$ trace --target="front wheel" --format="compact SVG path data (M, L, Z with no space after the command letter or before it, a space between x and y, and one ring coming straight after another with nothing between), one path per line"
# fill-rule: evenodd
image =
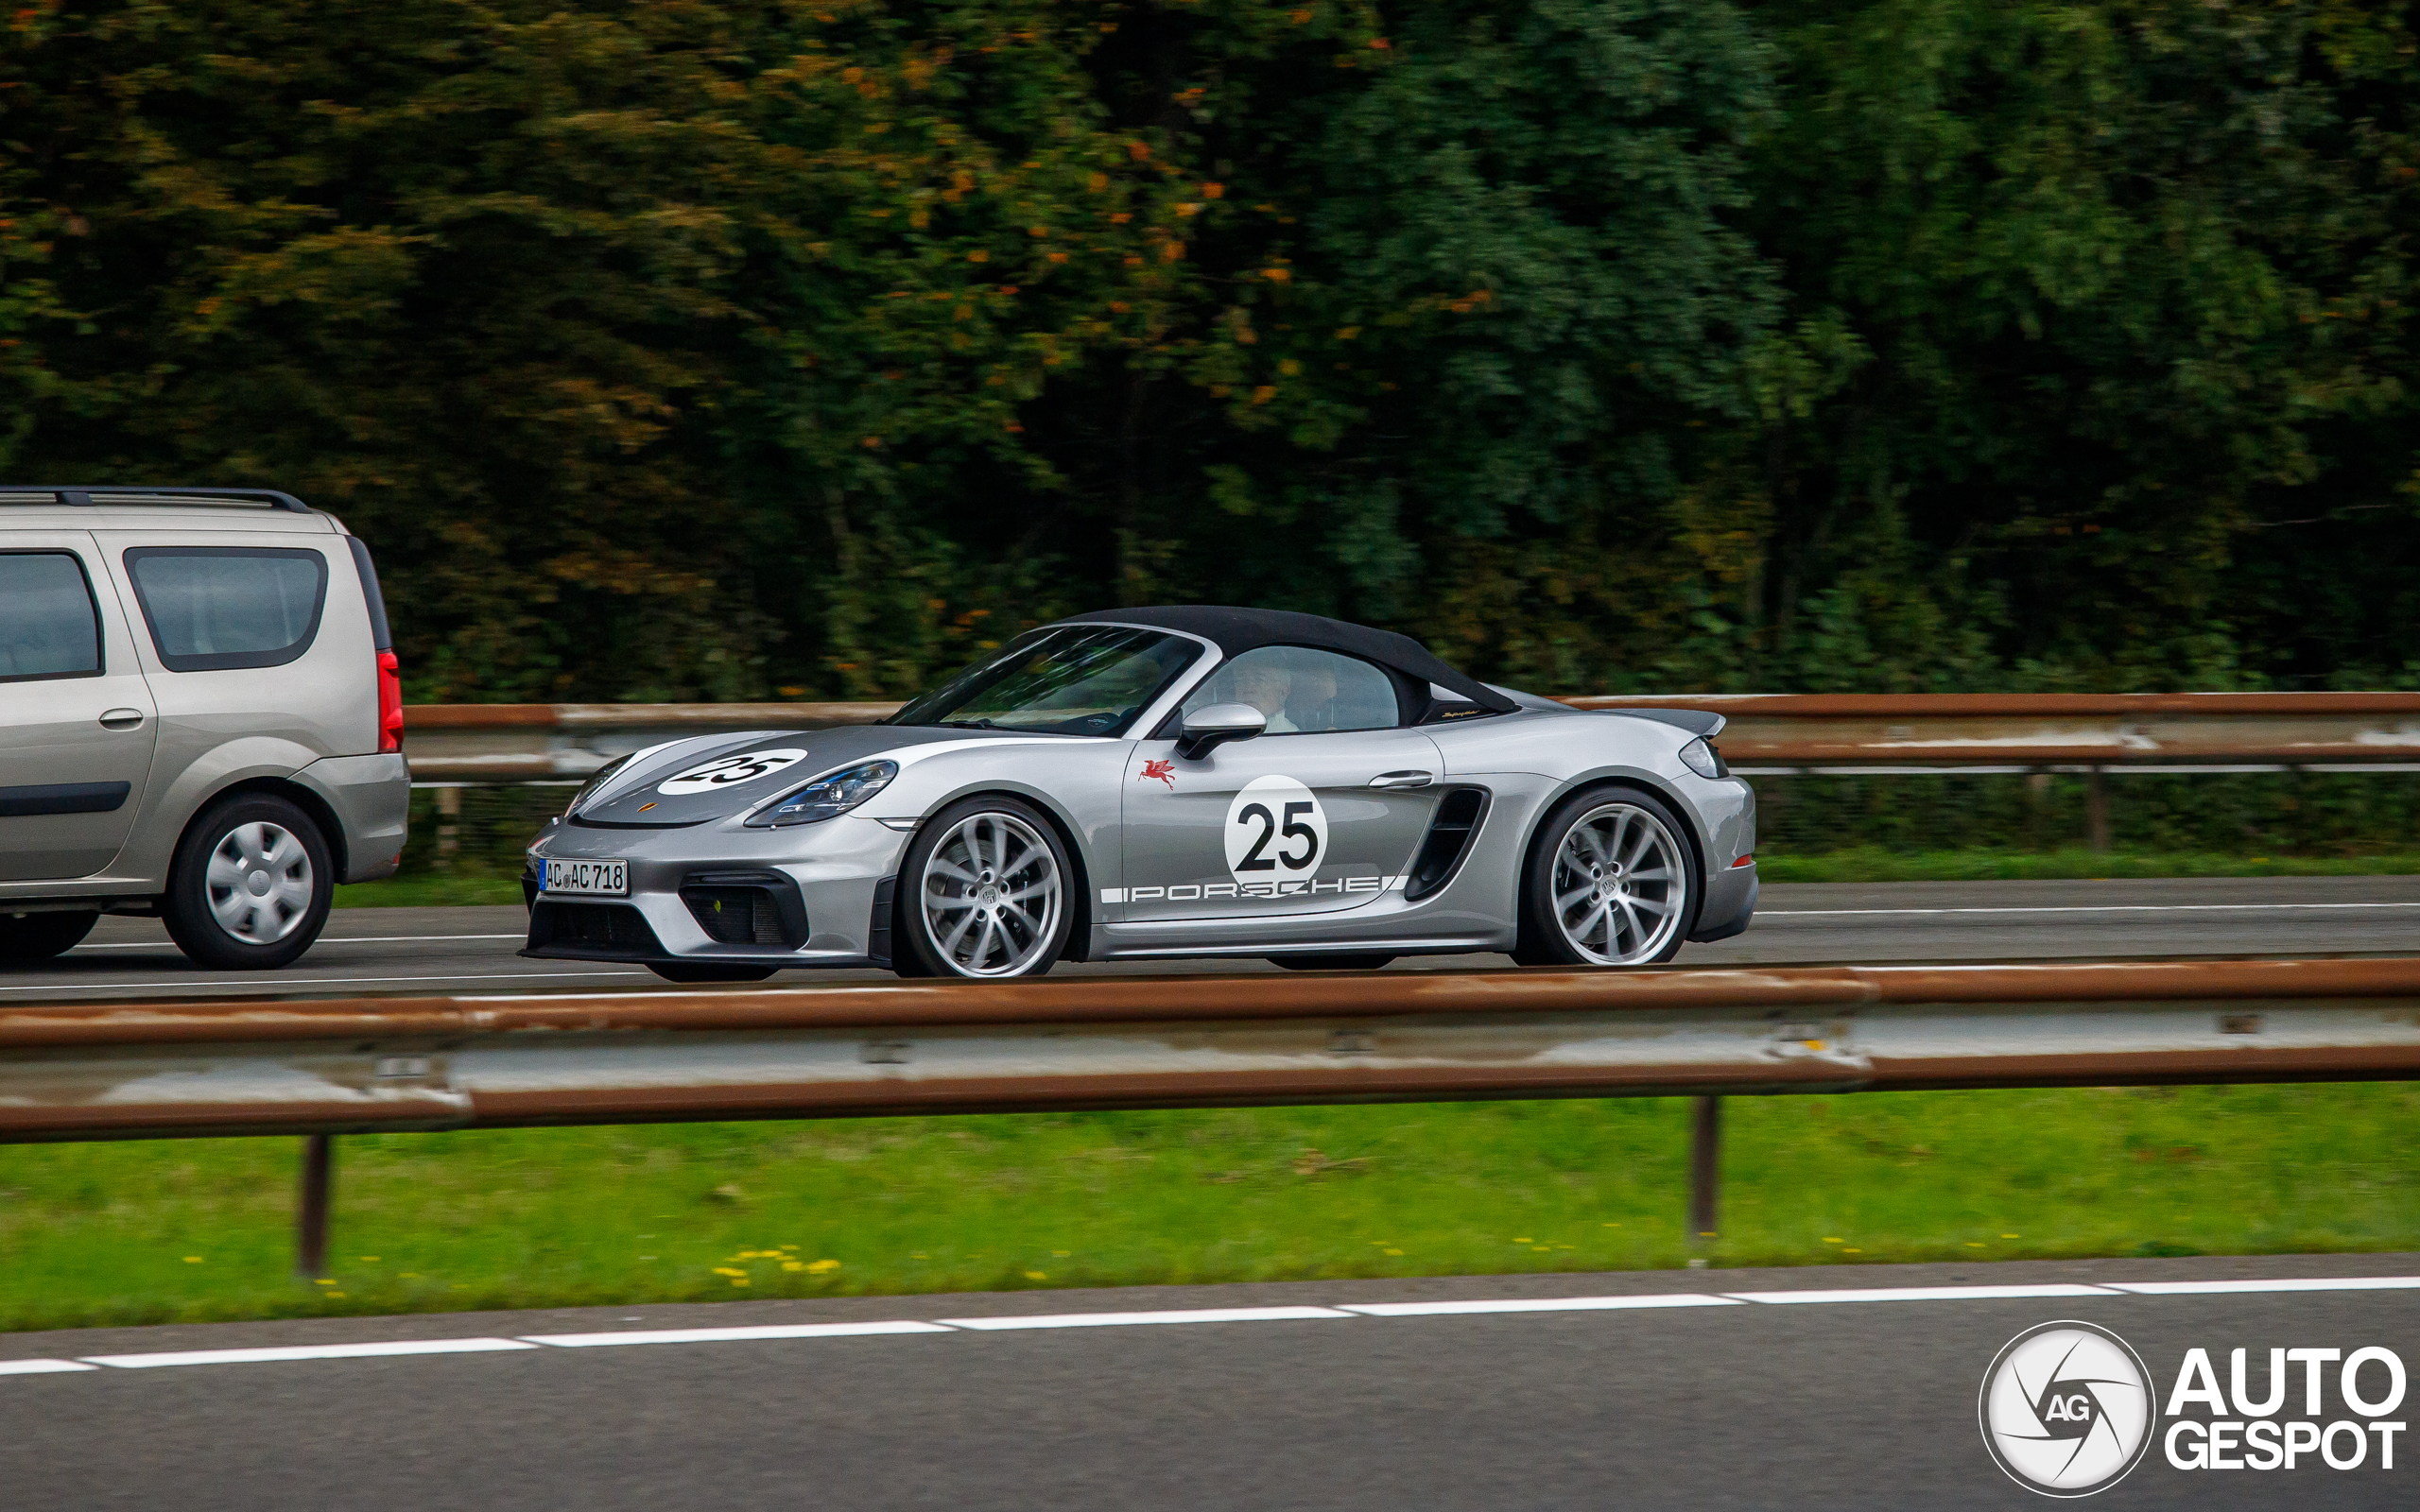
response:
M989 979L1029 978L1045 974L1062 953L1072 930L1073 869L1052 824L1031 805L1005 795L974 797L948 807L923 828L908 848L901 872L905 958L896 968L901 975Z
M1631 967L1663 964L1676 955L1700 902L1701 866L1683 823L1662 800L1634 788L1601 787L1572 795L1549 813L1523 872L1520 937L1514 957L1526 966Z
M99 916L95 910L33 912L20 915L0 915L0 962L26 962L54 958L79 943L94 927Z
M336 868L319 825L296 804L267 793L238 795L213 806L191 825L176 850L160 911L175 943L196 965L223 970L268 970L285 967L308 950L323 928L333 899Z

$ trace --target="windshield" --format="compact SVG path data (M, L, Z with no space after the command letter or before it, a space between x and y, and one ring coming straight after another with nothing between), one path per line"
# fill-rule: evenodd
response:
M973 666L901 710L890 723L1103 736L1120 734L1200 654L1201 646L1188 639L1146 629L1086 626L1050 629L1012 644L993 660Z

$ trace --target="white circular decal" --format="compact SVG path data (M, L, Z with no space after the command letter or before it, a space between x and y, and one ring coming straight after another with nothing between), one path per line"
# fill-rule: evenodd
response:
M1225 833L1225 852L1230 872L1240 884L1305 877L1315 871L1328 846L1328 822L1319 800L1304 783L1285 776L1263 776L1249 782L1231 801Z
M683 771L659 784L657 791L667 796L680 796L721 790L755 781L786 768L804 759L807 753L802 749L786 748L726 755Z
M1987 1371L1979 1403L1983 1435L1995 1460L2018 1484L2048 1497L2086 1497L2116 1484L2137 1465L2150 1448L2157 1411L2146 1368L2129 1346L2113 1332L2089 1323L2063 1321L2037 1326L2008 1343Z

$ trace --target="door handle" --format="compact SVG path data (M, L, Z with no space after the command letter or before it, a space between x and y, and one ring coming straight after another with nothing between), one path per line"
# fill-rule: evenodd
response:
M108 711L99 715L98 721L103 728L114 730L130 730L140 728L145 716L141 711L129 708L120 708Z
M1426 786L1436 780L1433 774L1425 770L1410 769L1384 773L1373 779L1369 784L1373 788L1393 790L1414 789Z

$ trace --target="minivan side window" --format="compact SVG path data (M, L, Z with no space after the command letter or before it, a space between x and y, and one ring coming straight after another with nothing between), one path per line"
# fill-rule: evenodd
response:
M103 669L97 608L79 558L68 552L0 552L0 682L100 676Z
M174 672L274 667L299 660L315 639L324 605L328 576L325 558L315 550L262 547L144 547L126 550L123 558L162 663Z

